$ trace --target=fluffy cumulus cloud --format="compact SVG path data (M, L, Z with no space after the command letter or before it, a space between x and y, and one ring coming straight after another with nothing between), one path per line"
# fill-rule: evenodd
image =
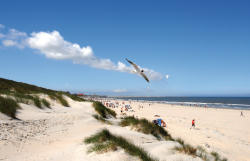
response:
M65 60L72 60L73 63L78 64L82 64L87 65L94 68L117 71L121 72L134 73L134 70L132 66L128 66L121 62L114 63L110 59L100 58L96 57L91 47L89 46L82 47L78 44L70 42L65 40L58 31L46 32L33 32L28 36L26 33L18 31L14 29L10 29L6 34L0 33L2 38L2 44L7 47L14 46L20 48L26 47L34 49L39 51L39 53L50 59ZM161 80L164 76L160 73L156 72L153 70L145 68L142 68L147 76L148 76L150 80Z

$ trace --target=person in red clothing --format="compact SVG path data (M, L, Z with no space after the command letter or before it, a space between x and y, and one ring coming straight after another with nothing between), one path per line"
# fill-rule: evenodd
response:
M192 127L190 129L193 127L194 129L195 127L195 119L193 119L192 122Z

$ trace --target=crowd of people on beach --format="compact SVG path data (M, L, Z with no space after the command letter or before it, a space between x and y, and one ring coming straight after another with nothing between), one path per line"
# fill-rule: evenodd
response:
M117 101L105 100L96 100L102 102L103 105L109 108L118 109L120 109L120 114L123 118L123 116L127 116L129 114L126 112L135 112L132 106L131 105L131 101L128 101L126 104L126 101L120 101L122 102ZM153 116L157 118L155 119L153 119L152 122L157 125L163 127L167 127L167 123L161 117L160 119L160 115L155 115ZM195 124L195 119L192 119L191 124L190 130L191 129L195 129L196 125ZM139 110L143 109L145 107L141 104L139 104L138 107ZM148 105L149 107L153 105L153 103L148 103ZM136 116L134 117L138 118L138 116ZM244 113L240 114L243 115L243 114ZM135 115L131 115L133 116Z
M120 114L122 117L125 116L130 115L134 116L135 115L133 114L128 114L135 112L132 106L131 107L132 102L130 101L120 101L102 100L96 100L102 102L106 107L110 108L114 108L119 109L120 107ZM164 121L161 117L160 119L160 115L155 115L153 116L157 118L152 120L152 122L158 126L167 127L166 121ZM179 104L177 105L186 106L203 107L205 107L206 109L207 105L206 104L202 105L203 104ZM196 129L196 120L194 119L191 120L191 125L190 129ZM138 109L138 110L142 110L144 108L143 104L146 102L142 102L144 103L137 105ZM152 106L154 104L152 103L148 103L148 107ZM244 115L242 111L240 113L241 118L242 117L244 117ZM134 117L138 118L138 116L136 116ZM140 101L135 101L138 102Z

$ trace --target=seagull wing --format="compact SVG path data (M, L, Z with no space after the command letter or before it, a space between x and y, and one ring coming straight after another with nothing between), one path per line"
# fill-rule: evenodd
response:
M146 75L142 72L141 71L139 67L134 63L126 58L127 61L135 68L136 72L142 76L148 83L149 81L149 80Z
M140 73L141 72L139 67L134 63L126 58L127 61L135 68L136 72Z
M141 76L149 83L149 80L146 75L142 72L140 72Z

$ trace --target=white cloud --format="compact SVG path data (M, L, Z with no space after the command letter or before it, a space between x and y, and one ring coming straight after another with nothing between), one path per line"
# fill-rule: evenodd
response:
M2 42L4 46L9 47L14 46L19 48L28 47L37 50L46 57L50 59L65 60L72 60L73 63L78 64L83 64L95 68L107 70L112 70L121 72L134 73L134 69L132 66L128 66L123 63L119 61L116 64L109 59L99 58L95 56L93 51L91 47L89 46L82 47L78 44L70 42L65 40L58 31L46 32L34 32L29 36L25 33L19 31L15 29L10 29L7 34L3 35L2 36L4 40ZM152 69L142 68L150 80L161 80L164 76L160 73L156 72Z
M15 46L17 43L15 41L11 40L4 40L3 39L2 44L7 47Z
M113 92L118 93L128 92L127 91L126 89L116 89L114 90L113 91Z
M10 29L8 35L7 34L8 39L17 39L22 37L26 37L28 35L24 32L21 32L15 29Z
M5 37L5 35L1 33L0 34L0 39Z
M0 33L0 38L4 39L3 41L2 39L2 44L7 47L12 47L14 46L20 48L24 48L25 46L25 39L27 38L27 34L23 32L21 32L15 29L11 29L7 32L9 33L4 34Z
M94 54L92 49L90 46L82 47L78 44L72 43L68 41L64 40L64 39L57 30L52 32L44 32L32 33L30 37L26 41L29 47L35 49L39 50L41 54L45 55L48 58L63 60L65 59L69 59L78 64L83 64L88 65L95 68L109 70L113 70L123 72L133 73L133 67L129 66L127 66L123 63L119 61L117 64L116 64L109 59L107 59L97 58ZM149 69L145 68L144 70L145 72L151 80L159 80L163 78L163 76L159 73Z
M5 27L5 26L1 24L0 25L0 29L6 28Z
M168 79L169 77L169 75L165 75L165 78Z

